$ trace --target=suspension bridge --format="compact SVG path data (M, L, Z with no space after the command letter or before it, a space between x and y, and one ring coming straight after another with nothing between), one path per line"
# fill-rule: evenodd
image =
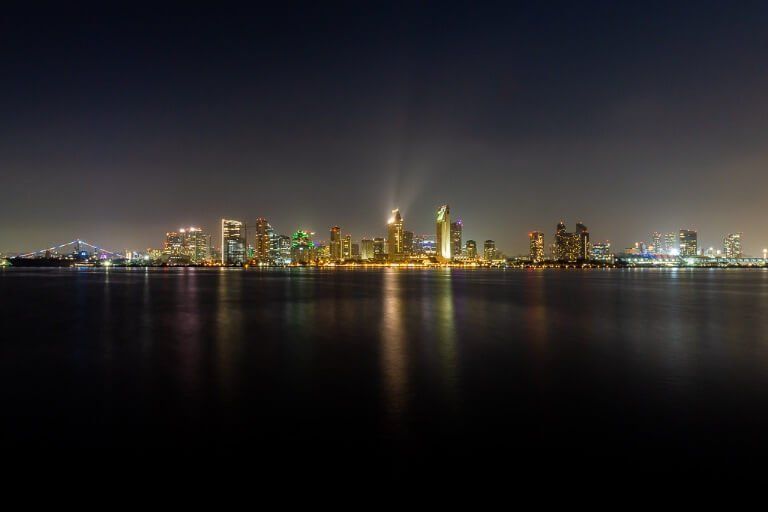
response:
M113 258L125 258L125 255L117 252L111 251L93 244L81 239L76 239L69 242L27 253L17 256L17 258L35 258L68 255L75 255L80 256L85 252L89 252L93 255L99 256L103 254ZM62 249L70 246L74 249L71 252L63 253ZM90 251L82 249L86 246Z

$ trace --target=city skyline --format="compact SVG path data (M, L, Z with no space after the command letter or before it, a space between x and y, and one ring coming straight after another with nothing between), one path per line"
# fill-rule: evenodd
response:
M474 241L493 239L509 254L525 254L531 229L549 233L552 219L584 220L594 235L623 247L648 238L650 230L675 232L684 226L698 231L702 247L719 246L726 233L744 232L744 253L759 254L768 241L762 193L768 184L763 134L768 126L768 81L762 49L767 43L768 5L687 4L489 5L471 10L462 5L395 3L375 7L349 5L333 10L311 5L179 10L158 6L153 18L104 6L95 24L77 7L39 12L14 5L2 13L6 78L0 86L0 105L5 115L0 142L0 252L21 252L78 236L112 247L148 247L171 226L199 225L211 230L222 217L252 222L264 216L276 226L300 226L320 232L343 221L348 232L377 236L388 211L399 207L415 232L432 232L432 209L448 202Z

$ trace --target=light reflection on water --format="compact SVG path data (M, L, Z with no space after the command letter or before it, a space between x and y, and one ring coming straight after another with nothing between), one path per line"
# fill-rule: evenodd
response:
M603 436L615 446L642 446L647 438L684 446L734 439L753 449L763 448L763 438L754 434L768 429L768 402L763 397L768 385L768 271L408 271L391 269L368 271L255 271L187 269L113 270L5 270L0 273L0 293L6 299L0 313L6 336L0 345L0 404L27 422L4 427L11 437L51 427L87 444L77 427L99 424L107 430L159 428L164 442L177 436L215 437L217 447L267 438L426 438L443 434L477 439L507 439L512 432L524 439L589 439L599 450ZM77 411L76 422L63 411Z

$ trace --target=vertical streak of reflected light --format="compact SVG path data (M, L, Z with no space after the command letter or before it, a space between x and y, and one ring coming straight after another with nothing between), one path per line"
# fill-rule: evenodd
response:
M242 282L242 274L223 269L218 274L218 282L216 303L217 311L216 322L217 330L215 350L218 367L218 371L222 394L227 401L232 400L235 387L235 370L237 345L243 337L242 328L242 308L232 306L240 299Z
M454 302L450 269L448 269L446 276L440 276L436 299L437 341L441 372L443 379L443 390L444 396L449 406L454 412L458 404L457 361L456 336Z
M399 283L401 276L397 271L389 270L383 273L382 297L383 309L381 329L382 337L382 368L387 417L394 432L401 432L407 428L403 421L408 404L408 385L406 343L406 338L403 325L403 302L400 295L401 290Z

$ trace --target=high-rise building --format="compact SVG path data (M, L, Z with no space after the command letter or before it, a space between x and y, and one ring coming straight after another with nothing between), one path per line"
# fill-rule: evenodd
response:
M577 224L577 232L573 233L567 232L564 222L560 221L557 226L553 248L553 255L555 260L562 261L574 262L580 259L587 259L589 244L589 234L585 227L582 223Z
M592 260L609 262L613 260L613 255L611 252L611 247L610 242L606 241L604 242L597 242L592 245L591 256Z
M398 261L403 259L404 254L403 241L404 225L402 217L398 209L392 210L392 215L388 223L388 249L389 259L392 261Z
M679 232L679 246L680 256L689 257L698 255L698 247L697 232L694 230L681 229Z
M544 260L544 232L534 231L529 233L529 255L531 262L538 263Z
M184 253L188 256L190 263L197 265L207 262L210 258L211 237L201 229L196 227L188 227L190 228L180 230L184 237Z
M373 239L363 238L360 243L360 259L364 261L370 260L374 259L374 243Z
M589 260L591 253L590 243L589 232L587 228L583 223L580 222L576 224L576 235L578 239L578 247L577 245L578 253L576 259L579 260Z
M287 265L291 263L291 237L287 235L277 235L277 257L276 261L282 265Z
M666 233L664 236L664 253L670 255L674 253L676 249L676 241L677 237L675 233Z
M311 263L314 259L314 251L315 247L310 236L313 235L307 231L299 230L293 234L291 240L291 259L293 263L304 265Z
M342 259L342 249L341 234L341 230L339 226L335 226L330 229L330 259L334 261L338 261Z
M660 254L664 253L663 240L663 235L659 232L653 232L651 235L652 252L656 254Z
M178 232L168 232L167 231L163 249L163 254L167 256L179 256L182 254L184 245L184 238L182 233Z
M414 235L412 231L403 231L403 251L406 256L411 256L414 252Z
M386 243L385 239L380 237L376 237L373 241L373 252L375 261L384 261L387 256L385 247Z
M259 260L259 262L266 263L270 260L270 233L272 229L266 218L260 217L255 220L255 238L252 242L254 246L254 252L253 257Z
M360 249L360 244L358 243L351 243L351 258L354 260L360 260L360 254L361 256Z
M449 205L443 205L437 210L436 227L436 245L438 259L442 261L450 261L452 256L451 247L451 234L450 211Z
M451 223L451 253L453 257L459 257L462 253L462 239L463 223L461 219L459 219Z
M346 235L342 240L342 260L348 260L352 258L352 248L351 235Z
M497 258L497 254L495 241L491 240L486 240L484 243L484 259L487 261L491 261Z
M476 241L472 240L467 240L465 244L465 248L466 256L471 259L477 259L477 246Z
M728 235L724 238L723 247L723 252L726 258L743 258L742 245L742 233L738 233L733 233Z
M246 227L244 223L240 221L228 219L222 219L221 223L222 241L222 265L243 265L246 260Z

